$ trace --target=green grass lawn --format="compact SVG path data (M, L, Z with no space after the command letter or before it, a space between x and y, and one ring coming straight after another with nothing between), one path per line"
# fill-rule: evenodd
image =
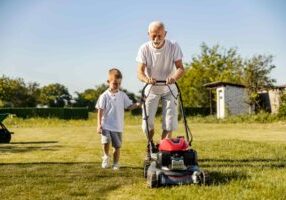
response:
M193 147L198 152L200 168L210 171L211 183L207 186L188 185L169 187L163 187L156 189L149 189L143 176L142 161L145 155L146 140L141 131L140 118L126 122L121 160L121 169L115 172L110 169L101 169L101 150L100 137L95 131L95 120L81 121L41 120L8 120L8 128L16 133L12 136L11 144L0 144L0 199L7 199L137 199L220 199L286 199L286 123L256 124L207 124L201 123L189 124L194 136ZM176 134L183 135L182 126ZM158 133L160 129L159 122L157 122Z

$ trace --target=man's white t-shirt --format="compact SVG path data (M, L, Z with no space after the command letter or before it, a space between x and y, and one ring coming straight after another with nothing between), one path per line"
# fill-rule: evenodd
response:
M117 132L123 132L124 116L124 109L125 109L132 105L133 103L125 93L121 91L115 92L117 93L112 93L108 90L105 91L105 92L101 94L96 104L96 108L98 109L102 109L104 110L102 118L102 128L106 130Z
M183 56L181 49L177 43L166 39L163 47L159 49L154 48L151 41L144 43L139 49L136 59L136 62L146 64L145 74L149 77L155 78L157 80L161 80L165 81L169 77L175 72L175 61L182 60ZM166 86L150 86L152 90L149 92L156 94L160 94L167 93L170 89ZM170 85L172 91L175 87L175 85Z

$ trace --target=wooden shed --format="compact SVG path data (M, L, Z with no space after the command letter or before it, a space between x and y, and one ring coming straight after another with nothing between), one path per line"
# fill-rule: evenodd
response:
M246 89L244 85L237 84L225 82L214 82L206 84L204 86L209 89L215 89L216 91L216 110L217 118L224 118L229 115L235 115L246 114L250 112L250 107L248 103L248 97ZM212 103L211 105L211 110L212 108ZM210 93L211 95L211 90Z

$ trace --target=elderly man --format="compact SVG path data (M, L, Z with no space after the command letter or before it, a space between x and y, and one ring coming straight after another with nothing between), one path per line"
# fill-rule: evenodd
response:
M153 142L154 130L154 121L160 99L162 102L162 113L163 117L162 122L162 128L163 130L161 138L169 137L170 139L173 130L177 129L178 123L177 101L176 97L178 93L175 85L174 84L177 80L181 78L184 73L184 69L182 61L183 54L178 44L169 40L165 39L167 33L164 24L159 21L154 21L149 24L148 31L149 41L143 44L139 49L136 59L138 63L137 76L140 81L150 84L145 91L147 95L146 102L146 110L148 118L149 136ZM156 80L165 80L167 85L156 85ZM142 125L143 130L147 135L146 121L143 120ZM145 117L143 112L143 119L145 119ZM150 155L146 154L149 158Z

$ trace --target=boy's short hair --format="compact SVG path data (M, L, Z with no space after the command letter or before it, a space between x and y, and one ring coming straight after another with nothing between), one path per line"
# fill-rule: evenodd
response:
M121 71L115 68L113 68L109 70L108 75L109 80L111 78L122 79L122 73L120 72Z

